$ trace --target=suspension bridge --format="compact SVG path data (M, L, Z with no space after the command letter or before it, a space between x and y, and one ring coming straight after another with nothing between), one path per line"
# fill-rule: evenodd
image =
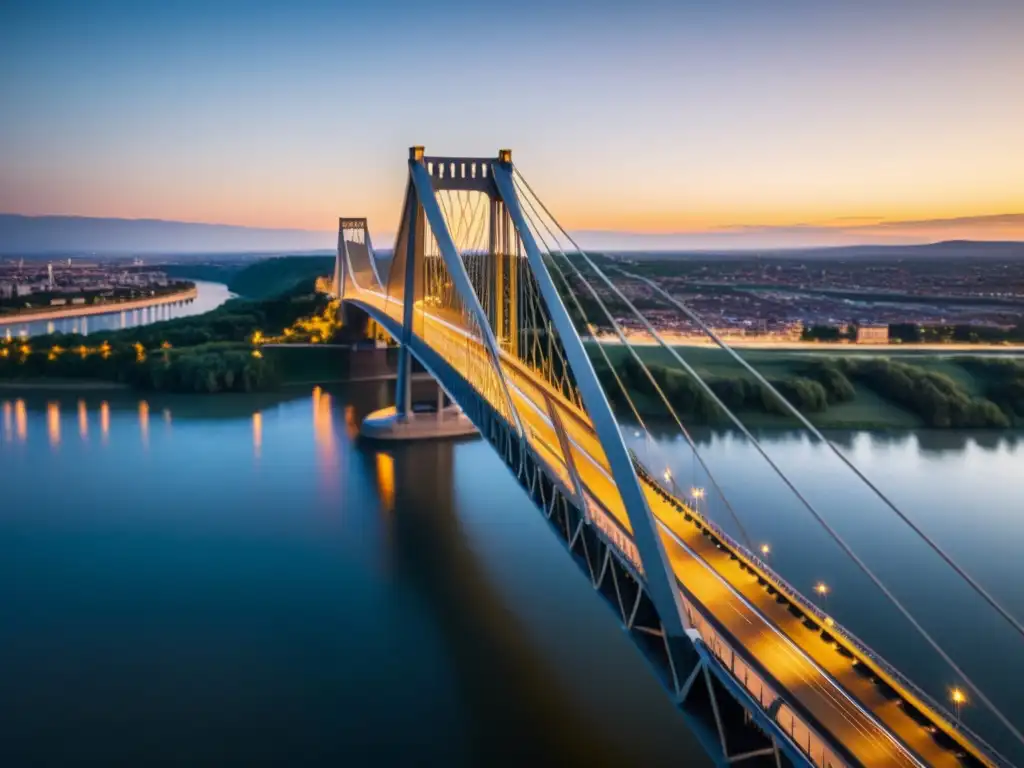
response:
M657 331L559 225L502 149L494 158L431 157L415 146L408 157L408 181L394 250L389 260L375 254L365 218L340 218L336 270L327 288L339 300L344 323L389 335L400 345L396 408L399 420L411 413L412 359L424 367L499 454L648 660L677 704L707 726L702 732L709 752L721 763L832 766L1003 766L1011 763L948 710L772 570L756 547L732 537L682 497L668 473L658 474L629 449L583 339L592 334L595 310L625 339L607 304L610 296L633 312L657 339ZM802 497L816 518L951 665L976 702L991 703ZM993 714L1018 739L1020 731L993 705ZM684 437L696 448L668 400L664 401ZM1020 629L995 601L975 584L984 598ZM630 396L608 363L627 403Z

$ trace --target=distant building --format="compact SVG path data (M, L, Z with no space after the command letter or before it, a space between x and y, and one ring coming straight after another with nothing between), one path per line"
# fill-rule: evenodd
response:
M4 298L8 299L14 297L15 293L15 288L14 284L7 282L0 282L0 298Z
M85 300L86 301L84 297L76 297L71 300L72 305L81 305L85 304Z
M60 298L60 299L55 298L50 301L51 306L61 306L67 304L67 299Z
M863 344L889 344L889 329L888 325L868 325L866 326L858 326L856 336L856 343Z

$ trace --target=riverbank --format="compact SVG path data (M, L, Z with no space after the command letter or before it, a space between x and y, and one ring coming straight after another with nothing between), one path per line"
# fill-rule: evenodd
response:
M1024 426L1024 361L984 355L935 356L820 355L772 350L744 350L742 356L809 419L820 428L877 430L931 428L968 428L1003 429ZM798 423L764 386L721 349L680 348L680 355L734 413L750 426L785 429ZM633 406L645 420L672 420L661 397L624 346L587 346L606 391L624 419L634 418ZM681 418L688 424L725 424L728 420L706 392L666 350L646 346L636 350ZM630 394L631 406L624 396L615 377L604 360L606 356Z
M10 315L0 315L0 327L7 325L16 325L28 323L124 312L162 305L194 300L199 293L194 283L190 288L159 296L114 303L72 306L67 306L57 309L29 310Z
M85 392L119 390L126 390L130 388L125 384L111 381L82 379L78 380L44 379L22 379L0 380L0 391L50 391L73 392Z

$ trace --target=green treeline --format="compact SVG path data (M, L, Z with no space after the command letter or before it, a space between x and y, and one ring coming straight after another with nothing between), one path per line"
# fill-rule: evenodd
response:
M984 383L984 397L972 394L946 374L886 358L847 358L790 361L790 375L765 377L791 403L814 422L832 406L854 401L859 386L872 391L879 397L914 414L925 426L937 428L1003 428L1024 422L1024 364L1009 361L966 358L957 361L967 372L975 372L977 380ZM695 423L725 423L728 419L705 389L685 371L664 364L647 363L651 378L631 356L625 358L612 370L599 358L594 366L613 404L625 417L631 409L615 379L617 374L642 416L669 416L658 392L659 387L680 417ZM731 375L701 374L702 379L727 408L739 415L792 416L766 386L744 372Z
M616 368L616 372L631 396L639 393L648 413L665 413L659 388L679 415L701 423L716 423L727 419L712 397L694 378L684 371L658 364L647 364L650 378L632 357L628 357ZM824 412L830 403L852 398L853 386L837 369L828 375L809 370L808 374L768 381L803 413ZM701 376L708 387L727 408L734 412L752 412L781 415L789 413L768 388L752 377ZM599 360L595 367L605 389L617 406L629 408L610 368Z
M167 275L225 283L232 292L249 299L260 299L271 298L287 292L291 292L300 284L307 283L311 285L316 277L333 275L335 256L302 256L284 256L255 260L250 263L200 264L187 264L165 265Z
M915 366L887 359L871 358L861 360L843 359L838 362L846 376L865 385L890 401L915 413L930 427L1010 427L1012 414L1007 414L995 403L985 398L972 396L949 376Z
M0 379L64 378L97 379L122 383L141 389L181 392L214 392L267 390L277 386L282 378L273 361L259 354L250 343L253 334L276 335L299 319L323 312L327 306L326 296L310 297L312 283L300 283L289 293L262 301L235 299L208 313L119 331L100 332L84 336L77 334L51 334L0 344Z
M332 275L334 270L335 256L284 256L261 260L246 267L233 276L228 285L230 290L242 296L252 299L264 299L292 292L300 285L307 284L312 285L315 277Z
M1015 360L983 358L966 358L955 359L957 363L966 370L987 382L984 393L987 399L994 403L1006 414L1024 424L1024 363Z

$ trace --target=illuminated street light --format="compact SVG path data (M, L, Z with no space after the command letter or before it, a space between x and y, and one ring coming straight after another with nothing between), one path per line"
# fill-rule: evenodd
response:
M671 482L672 478L672 475L670 469L666 469L663 476L666 482Z
M771 552L770 546L766 543L761 545L760 550L763 555L767 555Z
M824 597L828 594L829 590L828 586L824 582L820 582L814 586L815 592Z
M705 497L705 489L697 487L693 487L695 488L691 488L691 495L695 500L699 501Z
M960 722L961 712L961 706L968 701L964 692L958 687L951 688L950 696L955 706L958 726Z

